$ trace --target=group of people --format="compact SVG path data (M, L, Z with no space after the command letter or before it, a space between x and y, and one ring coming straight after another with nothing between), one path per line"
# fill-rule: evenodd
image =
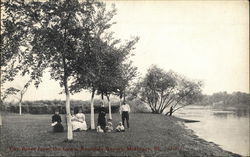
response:
M72 130L75 131L80 131L87 130L87 125L85 119L85 115L83 114L81 108L75 116L73 110L71 113L71 120ZM64 128L62 124L60 123L62 122L61 117L59 114L59 110L56 110L54 115L52 117L52 122L51 126L53 127L53 131L56 132L63 132L64 130Z
M119 132L124 132L125 130L125 121L126 119L127 127L128 129L129 127L129 118L130 106L124 102L120 109L121 119L122 117L122 122L119 122L119 123L115 129L115 131L113 127L112 120L110 119L106 120L106 109L104 108L104 104L102 104L99 110L99 112L97 124L97 132L110 132L114 131ZM79 109L78 113L76 114L74 114L73 110L71 113L71 120L72 130L75 131L86 131L87 129L87 124L85 120L85 116L83 113L82 109ZM53 131L56 132L63 132L64 130L64 128L62 124L60 123L62 122L61 118L59 114L59 110L56 110L54 115L52 117L52 122L51 126L53 127Z

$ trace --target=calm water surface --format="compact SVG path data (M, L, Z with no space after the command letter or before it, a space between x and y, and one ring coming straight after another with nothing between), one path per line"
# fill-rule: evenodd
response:
M195 120L199 120L201 122L193 123L184 123L188 128L193 130L198 136L204 139L215 143L225 150L226 150L246 156L250 156L249 149L249 141L250 137L249 124L249 110L240 109L242 110L237 110L233 108L227 109L214 109L210 107L190 106L188 107L176 112L175 115L177 117Z

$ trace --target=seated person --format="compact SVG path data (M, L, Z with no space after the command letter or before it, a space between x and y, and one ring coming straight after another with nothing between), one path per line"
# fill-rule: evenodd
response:
M112 121L113 120L109 119L106 127L106 132L112 132L113 130L113 126Z
M78 113L76 115L72 114L71 120L72 126L73 131L80 131L87 130L87 125L85 119L85 115L83 114L81 108Z
M116 132L125 132L125 129L121 121L116 128Z
M54 115L52 117L52 122L51 126L53 126L53 131L56 132L63 132L64 130L64 128L61 123L62 122L61 118L59 114L59 112L60 111L56 110Z
M96 128L98 133L103 133L104 132L103 128L102 130L100 125L98 125L97 128Z

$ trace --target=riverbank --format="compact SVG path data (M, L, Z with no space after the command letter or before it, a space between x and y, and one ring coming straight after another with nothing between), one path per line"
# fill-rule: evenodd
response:
M50 125L51 115L30 115L28 114L20 116L15 114L3 115L3 125L1 129L1 140L0 151L2 156L240 156L231 152L225 151L215 144L206 141L198 137L190 130L186 128L181 120L177 118L161 115L136 113L134 114L130 114L130 129L127 129L126 132L120 133L96 133L95 131L79 132L74 132L74 141L71 143L63 142L66 138L66 132L62 133L53 133ZM113 124L117 124L120 120L120 114L113 114ZM86 118L87 124L90 124L90 115L86 114Z
M178 124L183 128L185 129L186 133L185 133L187 137L188 137L194 141L198 143L199 151L202 151L204 148L204 146L207 147L208 151L211 151L217 155L210 155L213 156L224 156L226 155L222 155L224 154L229 154L227 156L229 156L238 157L242 155L239 155L239 154L224 150L217 144L213 142L209 142L203 139L196 135L195 134L193 130L187 128L184 124L185 123L195 123L200 122L200 121L188 119L185 119L177 117L171 117L175 120L177 120ZM204 154L201 156L210 156L205 153L205 151L201 153Z

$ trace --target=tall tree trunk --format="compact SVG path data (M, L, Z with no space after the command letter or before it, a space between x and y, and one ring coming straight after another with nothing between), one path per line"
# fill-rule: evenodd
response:
M126 97L125 94L125 89L124 87L123 96L123 101L125 102L126 99L124 98Z
M20 97L19 104L19 115L22 115L22 103L23 95L22 92Z
M67 126L67 138L69 141L73 140L73 130L71 120L70 103L70 95L68 87L68 79L69 75L68 72L69 72L67 67L67 63L66 59L65 54L67 50L66 45L67 47L67 27L65 27L64 32L64 42L62 46L62 58L64 74L63 75L63 81L65 89L66 101L66 110ZM67 21L70 17L70 12L69 12ZM65 22L66 26L68 26L68 22Z
M120 114L121 114L121 110L122 100L122 93L120 96L119 109Z
M68 90L66 93L66 108L67 122L67 131L68 129L67 134L67 139L69 140L73 140L73 133L71 121L70 106L70 96Z
M104 106L104 100L103 93L102 91L101 96L102 103Z
M0 126L2 126L2 120L1 111L0 114Z
M109 97L109 95L106 95L108 101L109 113L109 119L112 119L111 107L111 103Z
M66 76L65 75L64 84L65 89L66 101L66 110L67 126L67 139L69 140L73 140L73 133L71 121L70 106L70 96L68 88L68 84Z
M0 128L2 125L2 121L1 112L3 108L2 109L3 101L1 95L0 98ZM0 65L0 72L1 70L0 74L0 78L1 78L2 73L2 69ZM1 86L2 84L2 79L0 79L0 81ZM1 94L2 90L0 87L0 92ZM1 127L0 130L1 131ZM0 132L0 133L1 133L2 132Z
M73 140L73 133L71 121L70 105L70 96L68 86L68 77L67 70L66 61L64 55L63 56L63 63L64 69L63 82L65 90L66 100L66 117L67 121L66 119L67 124L66 122L67 128L67 138L69 141Z
M95 129L95 125L94 114L94 97L95 91L93 88L91 98L91 129Z
M21 105L21 101L19 101L19 115L23 114L22 113Z

